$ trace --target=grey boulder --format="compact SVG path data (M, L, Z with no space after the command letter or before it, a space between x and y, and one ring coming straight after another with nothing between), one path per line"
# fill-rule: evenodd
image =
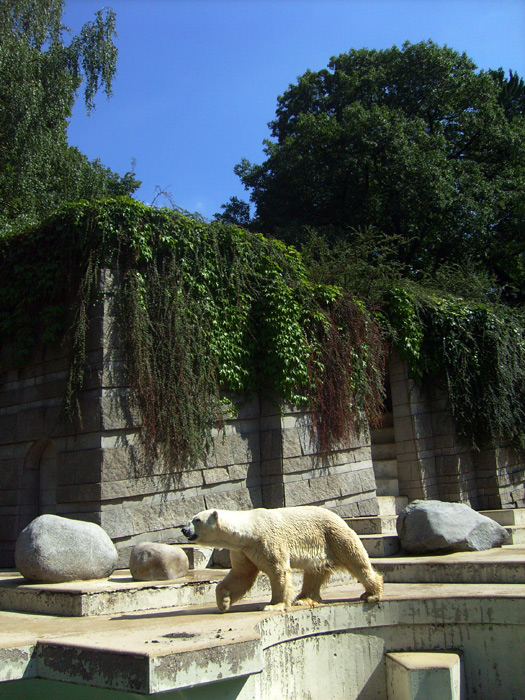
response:
M467 551L479 551L501 546L510 537L504 527L489 518L480 514L465 504L436 501L417 500L409 504L400 514L397 521L397 530L402 549L406 552L412 554L445 553Z
M179 578L186 575L189 569L189 561L187 555L181 547L160 543L145 542L137 545L131 550L129 566L133 579L138 581L157 580L167 580Z
M116 568L118 556L115 546L105 531L99 526L93 523L65 518L49 514L45 514L36 518L21 532L17 540L15 550L15 563L19 572L29 581L45 583L56 583L77 580L86 580L107 578Z

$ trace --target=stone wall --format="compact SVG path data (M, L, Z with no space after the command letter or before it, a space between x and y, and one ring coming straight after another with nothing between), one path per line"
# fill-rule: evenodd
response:
M390 363L390 374L400 493L411 499L436 499L445 501L466 503L477 510L516 507L523 507L525 500L525 457L510 447L477 451L463 441L457 433L446 393L435 386L430 396L410 378L407 365L394 351Z
M379 511L368 430L326 455L320 455L308 412L282 405L276 397L255 396L212 433L210 446L201 464L177 474L159 459L149 459L141 450L139 418L130 405L128 384L122 355L111 314L111 293L114 281L109 271L103 273L100 284L106 295L105 300L92 308L84 388L80 395L81 420L71 421L63 418L62 409L68 376L69 359L66 347L36 351L27 366L17 367L12 346L7 344L1 349L0 382L0 567L12 567L17 534L38 514L51 513L96 522L106 530L121 552L121 564L126 564L130 549L136 542L147 540L181 542L180 526L199 510L209 508L242 509L316 504L325 506L345 517L377 515ZM412 500L418 498L465 502L478 509L525 506L525 467L523 458L510 448L476 453L458 439L445 395L436 392L429 400L408 376L407 365L394 355L389 366L400 494Z
M69 367L67 354L59 349L43 352L35 352L31 363L21 368L15 367L13 346L3 346L0 379L0 566L12 566L15 540L21 530L41 513L54 513L79 519L98 520L101 487L100 482L101 457L100 442L100 425L101 411L96 367L100 364L101 351L95 348L91 351L89 360L93 373L87 376L85 389L80 398L83 422L63 420L62 412Z
M310 504L326 505L343 515L372 515L378 512L368 433L327 455L320 455L313 439L309 413L282 406L276 398L254 397L243 405L236 416L225 419L221 428L213 430L210 446L201 464L177 474L159 459L148 459L141 447L139 418L131 407L124 363L111 312L112 275L105 271L100 284L107 294L104 302L92 308L84 388L80 396L81 420L72 422L61 415L70 364L67 349L59 348L35 353L29 365L17 368L12 347L4 346L0 376L0 567L12 567L15 542L20 531L38 514L51 513L93 521L105 528L121 553L120 564L127 565L130 548L137 542L148 540L171 542L183 541L179 527L200 510L208 508L242 509Z

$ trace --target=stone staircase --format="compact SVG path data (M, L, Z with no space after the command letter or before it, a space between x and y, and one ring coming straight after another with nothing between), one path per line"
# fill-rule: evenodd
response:
M401 551L396 529L397 517L408 503L408 499L399 493L398 469L392 413L387 413L383 419L381 427L371 431L371 448L376 484L379 513L376 517L367 517L345 518L346 522L360 537L370 557L375 558L393 556ZM480 513L495 520L509 532L510 538L505 546L514 545L525 545L525 509L482 510Z
M388 413L383 417L382 426L371 431L371 447L379 509L379 516L369 517L345 518L347 523L360 537L370 557L381 557L390 556L398 553L400 548L396 530L396 521L399 514L408 503L408 498L399 495L399 488L395 440L392 413Z
M513 545L525 545L525 508L520 509L488 510L478 512L492 519L504 527L510 535L510 539L506 542L504 546Z
M371 430L371 445L372 459L376 481L377 497L392 496L399 496L399 490L397 456L392 413L387 413L383 418L382 427Z
M399 496L379 496L378 500L380 512L378 516L370 517L345 518L345 522L358 534L371 558L379 558L391 556L400 553L400 545L396 530L396 523L398 515L408 503L408 498ZM511 509L478 511L483 515L492 519L504 527L511 537L503 547L515 545L525 545L525 508L523 509Z

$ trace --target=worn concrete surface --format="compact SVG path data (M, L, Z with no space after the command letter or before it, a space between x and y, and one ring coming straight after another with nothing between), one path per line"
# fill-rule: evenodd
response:
M238 699L269 698L383 698L386 687L385 653L392 651L459 651L463 654L469 696L478 700L524 700L525 674L521 650L525 624L525 583L486 583L475 577L475 564L490 561L524 572L525 552L522 547L488 551L449 556L466 559L474 579L469 583L387 583L381 604L364 604L358 600L363 588L355 583L338 584L325 589L325 605L312 609L295 608L289 613L264 612L260 608L268 600L267 593L234 606L233 612L221 615L208 597L223 571L194 572L193 586L186 584L181 590L195 591L201 586L206 592L198 606L180 603L174 607L72 617L0 611L0 682L33 679L84 685L149 696L161 692L194 692L208 688L209 696L219 698L217 685L228 679L239 679ZM83 582L66 594L75 598L94 591L96 582ZM151 583L132 582L129 590L138 591ZM17 683L0 684L0 697L16 697L3 694L2 688L17 688ZM4 582L13 588L12 573L3 573ZM325 663L331 674L318 673ZM97 583L111 590L111 583ZM119 597L118 590L106 593Z

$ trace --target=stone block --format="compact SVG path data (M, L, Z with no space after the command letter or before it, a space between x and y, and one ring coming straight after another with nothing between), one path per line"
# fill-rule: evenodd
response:
M398 376L392 378L391 385L392 404L397 407L397 406L404 405L408 404L409 400L408 390L406 381L405 380L404 372L400 372Z
M139 460L139 449L135 446L129 445L123 446L107 447L102 450L101 473L101 477L103 481L123 480L136 477L140 474L139 468L142 466L143 462Z
M306 481L295 482L291 484L283 484L284 504L286 507L293 506L306 505L318 502L324 499L317 494L313 495L309 480L304 480Z
M398 652L386 654L386 664L387 696L388 700L416 700L420 698L427 700L459 700L465 696L462 690L460 658L457 654L449 652Z
M360 488L360 492L374 491L376 488L376 481L374 471L373 469L363 469L358 472L358 476Z
M435 435L456 435L455 424L452 416L449 412L441 411L443 412L432 413L432 419L433 431Z
M250 473L251 471L252 477L256 475L255 472L258 474L258 463L231 465L227 469L229 482L238 481L246 481L246 479L250 478Z
M282 449L283 459L300 456L309 452L304 452L303 445L308 449L308 443L305 438L301 439L300 431L296 427L292 428L283 429L282 434ZM309 453L313 454L313 450Z
M231 443L229 436L223 433L212 438L212 451L210 456L212 456L211 463L219 467L223 467L231 465L235 463Z
M20 498L20 494L18 489L7 489L0 487L0 513L5 514L3 509L6 507L17 506L19 502Z
M100 381L101 385L105 388L121 387L125 387L129 386L129 379L125 362L121 359L114 358L106 355L103 360Z
M22 409L17 413L16 431L13 436L15 442L33 441L41 438L45 435L44 428L44 423L45 409L41 406L40 408Z
M125 508L121 505L109 508L103 504L100 516L100 524L112 539L117 539L135 534L133 519L133 506L131 505Z
M0 461L0 491L20 488L22 475L22 465L19 460L11 459L5 459Z
M229 439L231 452L234 464L239 464L245 462L254 462L260 460L260 445L258 432L249 432L251 433L234 434Z
M9 413L7 414L0 414L0 442L4 443L13 440L15 436L17 427L17 413Z
M227 468L210 468L203 470L204 484L209 485L227 482L229 481L229 474Z
M81 450L77 450L69 452L60 452L57 458L57 485L65 485L95 483L99 483L101 478L102 450L98 449Z
M377 498L374 491L369 493L363 493L357 502L360 517L364 517L375 516L379 515L379 507Z
M282 439L280 430L269 430L260 433L260 458L263 460L281 459L283 451L282 444Z
M270 476L279 475L283 473L283 461L280 459L262 459L260 467L261 477L265 477Z
M280 483L262 483L261 490L262 506L266 508L275 508L287 506L291 504L285 502L284 486Z
M247 419L258 419L260 411L259 404L259 397L256 395L248 399L241 400L240 401L238 395L226 394L226 398L233 401L234 419L242 420Z
M329 508L343 518L351 518L360 516L359 506L358 502L354 501L345 501L341 502L338 502Z
M0 533L2 533L2 540L9 541L14 541L18 535L19 529L19 518L15 515L8 515L0 514Z
M141 423L140 414L132 405L130 399L129 388L122 388L104 389L100 400L101 426L101 430L113 430L126 429L140 427Z
M396 443L407 441L412 441L416 436L414 429L413 424L412 416L408 416L404 417L397 417L394 424Z
M231 490L220 492L213 492L205 494L204 498L207 509L213 508L229 510L246 510L256 508L262 506L262 499L261 488L256 487L254 488L246 488Z

